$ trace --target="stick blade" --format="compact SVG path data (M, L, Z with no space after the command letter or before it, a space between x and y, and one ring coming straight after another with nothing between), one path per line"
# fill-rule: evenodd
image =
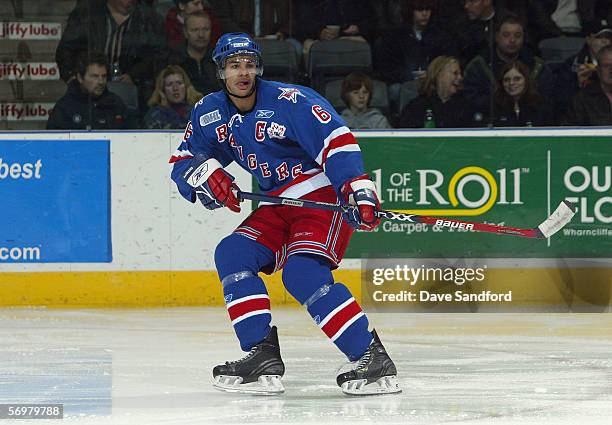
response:
M538 229L542 234L546 238L550 237L561 229L570 222L572 218L576 213L577 209L575 205L564 199L552 214L542 223L538 227Z

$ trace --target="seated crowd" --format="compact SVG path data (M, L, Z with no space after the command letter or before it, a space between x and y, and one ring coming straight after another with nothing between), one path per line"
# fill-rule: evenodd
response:
M312 76L308 74L311 48L316 44L340 39L369 44L373 66L367 71L346 72L339 90L344 107L337 107L350 127L355 129L550 126L558 125L575 126L612 125L612 30L606 20L612 12L609 2L519 1L467 0L238 0L174 0L171 6L168 0L79 0L71 13L55 55L62 79L68 84L66 94L58 100L48 122L48 129L182 129L188 120L191 108L201 97L220 89L211 53L218 38L224 32L246 32L260 40L286 40L294 49L301 70L287 83L310 85ZM582 49L563 62L544 61L538 48L541 40L555 37L585 37ZM376 85L382 83L389 109L380 110L371 105ZM131 93L134 102L125 104L123 93Z

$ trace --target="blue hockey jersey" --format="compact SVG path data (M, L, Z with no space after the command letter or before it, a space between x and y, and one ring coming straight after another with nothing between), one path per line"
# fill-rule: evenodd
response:
M201 99L194 107L181 144L169 161L173 163L172 178L176 183L181 194L191 202L195 202L194 189L181 179L181 175L188 165L187 159L199 154L217 159L224 167L234 161L256 178L262 191L272 195L298 198L325 186L332 185L338 194L344 182L364 174L363 162L359 146L343 120L326 99L310 88L258 79L255 106L251 111L242 113L232 104L225 92L221 91L210 94Z

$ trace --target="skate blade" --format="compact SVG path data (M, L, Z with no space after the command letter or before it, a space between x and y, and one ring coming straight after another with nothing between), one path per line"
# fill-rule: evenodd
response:
M376 381L368 384L366 379L348 381L342 384L342 392L348 395L360 396L369 395L377 395L399 393L402 391L397 378L394 374L393 376L385 376L380 378Z
M277 375L263 375L258 378L258 381L242 384L242 377L223 375L219 375L214 379L213 387L221 391L237 393L267 395L275 395L283 393L285 390L281 381L281 376Z

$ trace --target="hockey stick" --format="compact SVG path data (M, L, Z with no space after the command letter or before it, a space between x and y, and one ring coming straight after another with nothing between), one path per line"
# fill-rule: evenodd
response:
M550 216L536 228L529 229L510 227L484 223L460 220L450 218L425 216L413 214L406 214L394 211L380 210L375 213L379 218L431 225L436 225L453 229L459 229L541 239L550 237L570 222L576 211L576 207L570 202L564 199ZM236 195L240 201L251 200L272 204L311 208L341 212L345 212L354 206L273 196L239 191Z

